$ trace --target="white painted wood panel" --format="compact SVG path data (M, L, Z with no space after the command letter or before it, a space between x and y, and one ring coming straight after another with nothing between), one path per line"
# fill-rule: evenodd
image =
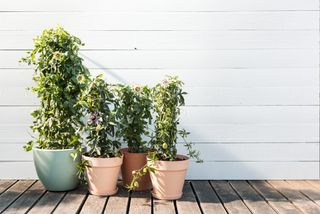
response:
M317 10L319 4L318 0L267 0L269 1L261 0L186 0L137 0L133 1L123 0L95 0L94 3L84 0L67 0L69 1L59 0L52 1L34 0L23 1L17 0L12 0L8 1L2 1L0 4L0 11L236 11L240 10L251 11L259 10L263 11L270 10Z
M114 83L143 84L153 85L160 81L166 74L177 75L186 83L185 90L189 93L186 98L187 106L182 109L181 125L191 132L190 138L202 153L205 164L196 165L192 162L187 177L193 179L292 179L319 178L319 4L318 0L154 0L98 0L94 2L81 0L55 1L44 1L36 0L24 1L12 0L0 2L0 169L0 178L36 178L35 172L31 159L32 153L24 153L21 146L30 139L30 131L28 127L32 121L29 113L39 103L25 88L33 84L31 80L32 68L17 63L27 50L32 48L32 39L45 28L61 24L70 32L80 37L86 44L81 53L92 74L104 73L107 80ZM179 143L179 151L185 153L184 147Z
M99 50L103 49L120 50L134 49L143 50L166 50L179 49L183 50L212 49L229 49L233 50L238 49L313 49L319 45L318 35L318 31L305 32L307 31L290 31L71 31L72 34L77 35L86 45L81 49L86 50L94 49ZM0 31L0 49L31 49L33 38L42 33L40 29L35 31Z
M303 179L307 178L312 179L319 179L319 162L206 162L202 164L191 162L190 166L187 173L187 179L197 179L197 180L210 178L211 179L260 179ZM31 162L0 162L0 171L5 173L0 174L0 179L35 179L37 178L33 163Z
M261 143L257 144L243 143L234 143L222 144L224 143L217 144L213 143L211 144L207 143L207 144L196 143L194 147L200 151L202 159L205 161L217 161L221 162L240 161L242 162L247 161L256 162L267 161L271 162L298 161L318 161L319 155L319 143ZM9 161L32 161L32 152L25 152L23 149L23 143L16 144L9 143L5 144L0 144L0 162ZM183 154L187 154L185 147L179 143L178 148L179 153Z
M195 106L181 107L181 118L180 125L205 124L272 124L279 123L277 124L288 123L294 124L309 123L318 123L319 106ZM37 107L19 106L2 106L0 109L0 119L1 117L0 125L31 124L33 119L29 114Z
M185 91L189 93L186 96L186 105L198 106L217 105L290 105L316 105L319 103L318 96L318 91L316 88L304 87L297 88L285 87L264 88L257 87L243 88L221 87L185 87ZM33 94L24 87L9 87L5 88L0 88L0 98L2 101L0 105L37 105L38 101L35 94Z
M287 123L254 124L230 124L224 123L222 124L187 124L182 127L191 132L191 133L188 139L194 142L240 142L238 143L247 142L255 143L262 142L319 142L319 123L301 123L297 124ZM26 124L14 124L12 125L9 124L5 125L0 125L0 143L17 143L26 142L30 140L33 134Z
M221 12L202 12L198 13L186 12L97 12L63 12L59 13L49 12L42 13L28 12L20 13L16 12L4 13L0 13L0 29L5 30L26 30L33 31L55 26L59 24L70 30L253 30L319 30L318 22L319 16L319 11L292 11L280 12L276 11L258 12L240 12L236 11L231 13Z
M318 49L300 49L296 50L278 49L276 50L200 50L190 51L182 50L169 51L163 50L142 51L136 50L124 51L83 51L79 54L85 59L85 65L89 68L161 68L169 70L172 69L196 69L219 68L316 68L319 64ZM20 63L19 60L26 55L24 51L0 51L0 57L2 61L0 68L25 68L28 66Z

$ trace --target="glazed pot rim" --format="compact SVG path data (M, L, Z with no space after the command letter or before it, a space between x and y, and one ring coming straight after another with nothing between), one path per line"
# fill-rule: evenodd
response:
M32 150L43 151L57 152L70 151L74 151L77 150L73 148L67 149L42 149L37 147L33 147Z

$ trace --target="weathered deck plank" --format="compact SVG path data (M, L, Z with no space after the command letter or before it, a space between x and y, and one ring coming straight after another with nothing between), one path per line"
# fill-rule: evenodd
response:
M151 196L150 191L134 191L131 193L130 210L129 214L138 214L145 213L145 214L153 212L152 211Z
M176 200L176 204L178 213L192 214L196 214L201 213L201 211L198 205L195 197L191 187L190 182L186 181L184 185L183 191L183 195L181 199Z
M320 180L309 180L305 181L307 182L314 186L315 187L320 190Z
M118 192L116 195L112 196L109 197L106 205L104 213L107 214L122 213L126 213L128 204L129 192L123 187L119 186L118 188L119 188Z
M15 180L0 180L0 195L6 190L10 187L16 182L18 181Z
M100 214L103 212L106 202L108 198L109 197L102 197L93 195L89 195L86 200L82 208L80 213L83 214Z
M66 193L64 192L53 192L47 191L41 198L32 208L29 212L29 214L50 213L51 213L59 203Z
M253 213L266 214L276 214L276 213L264 200L246 181L230 181L231 184L235 190L243 200L247 206Z
M35 181L33 180L23 180L16 183L0 195L0 213L2 212L12 203L28 189Z
M175 214L175 210L174 201L171 201L161 200L153 198L153 208L154 214Z
M82 186L75 190L68 192L54 192L46 191L39 181L29 180L0 180L0 213L91 213L143 213L168 214L181 213L185 214L194 213L219 213L223 214L230 213L250 213L267 214L276 213L281 214L316 213L320 213L320 181L316 180L296 181L292 180L288 181L193 181L186 181L184 187L184 193L181 199L174 201L165 201L152 198L150 191L129 193L125 188L119 186L119 191L116 195L107 197L100 197L88 194L86 187Z
M310 214L319 214L320 212L320 207L315 204L315 203L311 201L304 195L298 191L297 191L290 185L285 181L268 181L271 185L279 191L292 202L295 206L299 208L302 212Z
M278 213L289 214L297 214L302 213L296 207L268 183L264 181L249 181L250 184L263 196L265 200L267 200L271 207L272 206Z
M66 213L65 214L77 213L79 211L80 211L82 204L84 201L88 193L86 187L82 186L79 187L79 188L72 191L68 192L61 202L59 203L57 207L54 211L54 213L62 214Z
M222 201L224 205L224 206L230 214L252 214L249 210L239 197L234 191L231 187L227 181L210 181L213 187Z
M28 190L11 205L6 209L5 213L12 214L26 213L37 201L45 192L45 190L41 182L39 181L38 181L32 185Z
M320 190L310 184L305 181L297 181L291 180L293 181L287 181L294 189L301 192L313 201L320 206Z
M205 181L193 181L191 182L193 186L193 187L198 198L203 212L206 213L226 214L227 213L223 206L222 205L218 197L212 188L209 182Z

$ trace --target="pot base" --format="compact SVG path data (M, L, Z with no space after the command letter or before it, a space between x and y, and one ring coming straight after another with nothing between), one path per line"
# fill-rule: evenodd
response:
M183 193L176 195L164 195L156 194L155 192L151 191L153 197L161 200L174 200L179 199L181 198Z
M105 193L101 194L103 193L93 191L89 189L88 190L90 194L98 196L110 196L116 194L118 192L118 188L115 189L115 190L109 193Z

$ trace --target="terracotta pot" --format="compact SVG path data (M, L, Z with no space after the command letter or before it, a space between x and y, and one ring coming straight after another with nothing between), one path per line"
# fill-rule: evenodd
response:
M145 165L147 161L146 157L148 153L130 153L127 148L121 150L122 153L124 157L123 160L123 164L121 168L122 175L123 181L124 186L130 185L133 176L132 175L132 171L140 169ZM134 190L148 190L152 187L149 173L139 179L139 187Z
M121 165L123 161L123 156L119 157L107 158L97 158L85 156L82 156L83 159L88 161L88 167L86 167L86 173L88 185L88 189L91 194L96 195L102 196L115 194L118 190L117 186L117 182L120 171Z
M153 188L152 193L153 197L160 199L169 200L173 200L181 198L183 192L182 192L186 174L188 168L189 162L189 157L182 155L177 155L177 158L182 160L172 161L155 161L154 164L156 172L150 174L151 179Z

